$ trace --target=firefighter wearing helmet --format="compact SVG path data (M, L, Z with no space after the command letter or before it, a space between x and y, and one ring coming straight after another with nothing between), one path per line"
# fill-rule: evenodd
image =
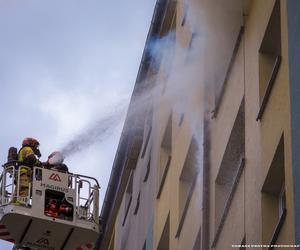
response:
M40 158L41 154L39 150L39 143L36 139L32 138L25 138L22 143L22 148L19 150L18 155L18 161L23 163L26 167L21 167L20 172L20 186L19 193L20 197L28 197L29 193L29 185L31 177L31 171L27 167L32 168L33 166L37 166L41 165L41 163L38 158Z
M39 150L39 143L36 139L32 138L25 138L22 143L22 147L20 150L18 154L18 160L23 163L31 167L35 165L41 165L40 161L37 159L41 157L41 154Z
M68 167L63 163L64 161L64 156L61 152L57 151L53 151L48 157L48 159L45 165L45 167L56 171L67 173L68 171Z

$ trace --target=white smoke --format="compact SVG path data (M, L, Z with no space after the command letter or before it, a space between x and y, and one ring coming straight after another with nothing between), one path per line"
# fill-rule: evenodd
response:
M135 95L130 104L130 113L126 115L129 122L132 117L137 117L149 107L155 104L154 110L160 103L168 101L173 111L181 114L185 113L185 118L194 132L194 136L200 147L197 148L202 148L203 138L202 132L203 126L204 107L210 107L214 100L209 100L204 92L204 87L208 89L210 87L218 89L223 83L233 49L235 39L236 39L241 22L241 5L238 0L232 0L224 2L215 0L203 0L198 2L192 1L184 4L186 16L185 24L191 32L191 41L188 47L177 40L176 32L172 31L165 36L148 41L148 48L150 52L152 60L152 67L160 70L157 75L152 78L147 78L143 85L146 88L140 93ZM105 115L97 119L63 147L62 151L66 157L79 152L87 147L108 137L123 120L128 106L128 99L117 105Z
M124 118L126 112L127 102L124 101L124 103L122 103L116 107L111 109L111 110L94 121L88 126L84 128L82 132L78 134L72 139L60 150L66 158L79 152L96 143L102 141L111 135Z

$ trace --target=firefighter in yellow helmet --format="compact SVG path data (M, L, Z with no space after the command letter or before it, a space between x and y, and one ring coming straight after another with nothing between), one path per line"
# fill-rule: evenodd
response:
M19 151L18 154L18 161L24 164L24 166L20 165L20 180L19 195L21 198L25 198L29 196L29 185L31 178L31 171L33 167L33 166L37 166L41 165L41 163L38 158L40 158L41 154L39 150L39 143L36 139L32 138L25 138L22 143L22 147ZM16 189L17 190L18 189L18 185L17 184ZM17 192L15 192L15 196L17 196ZM18 179L17 182L18 184Z

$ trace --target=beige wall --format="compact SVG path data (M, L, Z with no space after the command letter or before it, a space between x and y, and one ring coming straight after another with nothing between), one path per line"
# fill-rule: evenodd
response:
M241 244L245 235L247 244L268 244L276 222L273 215L275 208L266 215L264 211L268 211L268 200L264 196L262 189L272 162L281 135L284 134L284 165L287 215L276 244L294 244L293 186L292 181L291 158L290 109L287 40L287 22L285 1L281 0L281 17L282 61L269 99L261 120L255 121L260 108L259 77L259 50L274 4L276 0L251 0L244 18L244 31L233 61L217 112L214 118L208 115L210 151L208 158L210 171L209 175L210 203L209 231L210 247L214 249L232 249L231 244ZM187 8L183 1L178 1L176 7L176 47L173 65L168 79L163 65L157 73L156 94L153 98L152 130L145 156L139 159L136 167L133 171L133 185L132 200L125 223L123 224L126 208L126 200L124 195L115 224L114 236L110 237L114 244L114 249L143 249L145 241L153 233L152 245L154 249L158 249L168 216L170 221L169 236L169 249L176 250L193 249L199 231L207 230L203 225L203 147L203 139L204 109L209 113L215 109L216 97L204 92L204 83L210 82L212 76L206 77L213 69L207 70L208 65L214 65L202 58L189 64L186 60L188 50L193 34L193 26L189 23L181 25ZM229 192L216 189L217 177L220 173L221 166L232 167L224 163L225 155L235 122L241 103L244 103L245 133L245 164L238 181L223 225L217 234L222 214L223 195ZM199 172L179 237L176 237L183 204L180 204L180 177L183 170L193 136L196 136L199 148L197 168ZM164 168L161 164L162 144L166 130L171 129L171 161L160 196L157 197ZM189 0L189 8L194 10L186 13L202 13L197 0ZM143 182L150 157L150 169L148 181ZM147 125L144 132L143 149L145 145L148 131ZM140 204L136 215L134 211L140 193ZM217 48L214 55L222 54L222 48ZM205 86L206 91L213 89L213 85ZM171 127L167 124L171 115ZM183 113L183 122L179 125ZM206 57L207 51L202 51ZM165 61L169 55L165 54Z
M287 217L276 244L294 244L294 239L292 201L292 186L290 142L290 126L289 87L288 70L286 14L285 1L281 1L282 57L282 62L276 80L261 121L255 121L259 110L259 82L258 51L275 1L269 1L252 1L249 14L245 19L245 31L228 84L225 91L223 101L217 117L212 123L212 149L211 153L212 171L211 186L214 190L214 181L232 125L241 97L245 94L245 131L246 135L245 144L246 151L245 155L246 161L245 168L241 177L217 244L215 249L230 249L231 244L239 244L246 234L246 244L270 244L270 238L263 240L263 228L267 228L272 232L278 221L268 221L268 218L262 218L262 195L261 191L277 146L283 132L285 137L285 184L287 199ZM215 218L211 217L211 240L217 231L213 228ZM211 198L211 208L215 207L214 200ZM245 82L241 77L245 77Z

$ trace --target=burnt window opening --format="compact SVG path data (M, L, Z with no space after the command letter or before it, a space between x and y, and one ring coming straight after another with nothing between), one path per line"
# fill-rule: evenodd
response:
M272 11L259 51L259 87L260 107L259 112L257 116L257 121L261 119L272 91L280 65L281 61L281 29L280 6L280 0L276 0L275 4Z

